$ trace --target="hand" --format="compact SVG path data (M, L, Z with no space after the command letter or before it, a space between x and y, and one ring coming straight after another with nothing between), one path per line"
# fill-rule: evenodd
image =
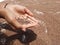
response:
M35 25L31 25L33 23L29 24L26 26L26 25L22 25L15 19L20 17L20 15L24 15L26 14L32 17L33 17L33 15L31 11L27 9L26 7L23 6L20 6L20 5L13 5L13 4L10 4L6 6L6 8L5 9L2 9L2 11L0 12L3 15L3 17L5 17L5 18L9 23L16 28L22 28L23 29L23 32L25 29L32 26L35 26L36 24L34 23ZM1 12L2 12L2 13Z

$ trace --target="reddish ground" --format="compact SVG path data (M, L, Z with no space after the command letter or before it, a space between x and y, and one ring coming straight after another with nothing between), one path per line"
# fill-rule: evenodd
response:
M37 35L37 39L29 44L32 45L60 45L60 0L20 0L16 3L20 3L18 4L23 5L25 6L29 9L34 13L34 17L39 20L39 25L36 26L31 28ZM12 31L8 31L8 29L5 34L9 36L14 34L16 33ZM18 41L20 40L16 40L13 45L21 45L23 44ZM0 18L0 20L1 20L1 19Z

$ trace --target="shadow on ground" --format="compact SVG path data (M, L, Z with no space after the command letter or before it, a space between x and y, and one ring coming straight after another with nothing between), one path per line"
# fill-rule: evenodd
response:
M3 29L1 28L5 29L9 29L8 30L16 32L17 34L9 36L5 35L5 34L0 32L1 33L0 36L0 45L13 45L13 43L12 42L17 39L22 43L26 45L29 45L29 43L35 40L37 36L32 30L28 29L25 29L28 31L25 31L25 32L20 29L18 29L15 31L13 30L9 24L4 24L0 23L0 28Z

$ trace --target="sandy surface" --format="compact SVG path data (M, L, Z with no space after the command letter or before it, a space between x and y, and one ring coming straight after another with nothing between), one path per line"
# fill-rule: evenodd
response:
M34 13L34 17L38 20L39 20L39 25L36 26L31 28L31 30L33 30L37 35L37 36L36 40L30 43L30 45L60 45L60 0L20 0L16 3L20 3L18 4L25 6L29 9ZM9 36L10 35L12 35L16 33L12 31L8 31L8 29L5 34ZM16 40L13 45L21 45L23 44L18 41L20 40Z

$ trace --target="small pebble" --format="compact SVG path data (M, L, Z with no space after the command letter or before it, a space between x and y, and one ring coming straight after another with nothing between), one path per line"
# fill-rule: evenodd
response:
M35 9L34 12L39 15L44 15L44 12L39 11Z
M56 14L60 14L60 11L59 11L57 12L56 13Z
M5 29L1 29L1 32L4 33L7 31Z
M45 32L47 33L48 32L46 28Z

